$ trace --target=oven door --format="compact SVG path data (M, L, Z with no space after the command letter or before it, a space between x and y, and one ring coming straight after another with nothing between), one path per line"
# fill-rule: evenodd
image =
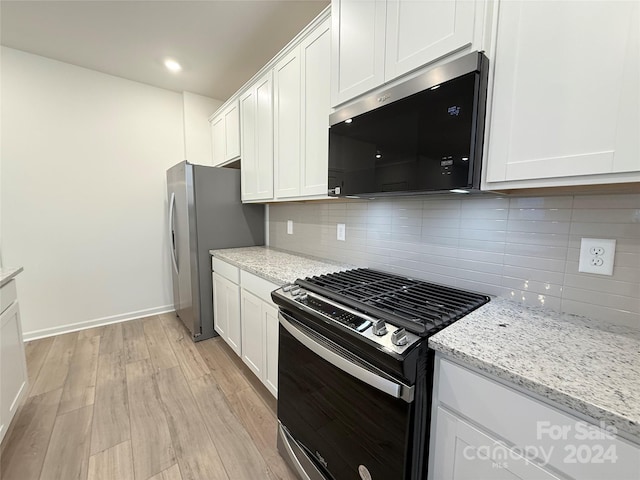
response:
M408 478L414 409L413 394L414 387L403 384L297 321L287 313L280 311L278 418L286 433L281 432L280 444L287 438L295 439L295 445L281 448L281 455L291 457L296 449L310 457L315 465L316 475L310 471L308 459L289 458L303 478L318 478L317 472L321 471L325 477L340 480L356 479L391 480Z

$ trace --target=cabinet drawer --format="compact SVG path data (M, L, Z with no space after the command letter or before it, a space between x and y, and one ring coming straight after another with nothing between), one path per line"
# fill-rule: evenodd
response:
M636 478L640 467L640 447L606 431L615 427L607 424L597 426L560 411L553 407L446 360L441 358L439 370L438 389L438 401L505 440L507 445L530 450L543 456L536 459L554 467L573 478L585 479Z
M213 256L212 263L212 267L213 271L225 278L236 284L240 284L240 270L239 268L221 260Z
M241 284L242 288L248 291L269 304L273 304L271 297L271 292L280 286L267 280L266 280L243 270L241 272Z
M11 280L0 289L0 313L4 312L17 298L16 284L15 280Z

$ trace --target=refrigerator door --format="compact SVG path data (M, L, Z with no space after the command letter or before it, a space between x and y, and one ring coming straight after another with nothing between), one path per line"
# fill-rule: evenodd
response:
M192 265L192 283L198 287L194 289L194 314L200 318L201 337L196 340L202 340L216 335L214 328L211 264L211 256L208 250L259 245L264 245L265 220L264 213L264 205L256 204L241 204L240 170L228 168L221 168L193 165L194 172L195 210L197 229L197 256L194 257Z
M184 161L167 170L169 230L169 240L173 280L174 305L176 313L191 333L193 340L203 340L216 335L214 328L211 263L209 250L217 249L263 245L265 225L263 204L242 204L240 198L240 170L193 165Z
M199 326L194 315L193 306L191 261L192 253L196 244L194 192L193 187L193 167L186 162L182 162L167 171L167 178L169 205L170 245L172 260L172 267L174 302L174 307L177 315L193 335L200 334Z

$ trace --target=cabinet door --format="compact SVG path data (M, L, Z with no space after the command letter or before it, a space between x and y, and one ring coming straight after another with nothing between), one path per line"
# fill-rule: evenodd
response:
M232 160L240 156L240 119L238 102L236 100L223 111L225 138L225 161Z
M524 187L555 185L602 183L595 175L640 172L639 119L640 46L638 21L640 4L636 2L581 1L575 2L515 2L500 2L496 46L493 63L495 68L489 143L486 165L488 182L539 180L520 185ZM541 179L565 179L551 184Z
M263 302L263 322L265 343L264 368L264 377L263 382L272 394L277 398L278 382L278 348L279 330L278 309L273 305Z
M273 115L272 92L272 75L271 71L251 87L240 99L242 156L241 160L242 200L268 200L273 198Z
M301 148L300 195L327 195L328 149L328 135L330 106L330 19L326 19L301 45L302 102L301 106L302 128Z
M438 1L410 0L387 0L386 31L385 82L391 80L405 73L435 61L447 55L471 45L474 37L474 23L477 5L482 2L470 0L442 0Z
M213 165L216 166L225 162L225 142L224 119L221 115L213 119L211 123L212 141L212 149Z
M300 50L296 48L277 63L274 69L274 138L275 198L284 198L298 196L300 192L301 122L301 83Z
M228 312L225 279L213 272L212 276L213 282L213 294L214 302L213 306L214 314L214 330L226 341L228 326Z
M440 407L438 407L433 470L430 474L430 478L440 480L475 480L485 478L495 480L550 480L559 478L524 457L516 450L510 450L505 443L493 438Z
M345 102L384 83L385 29L386 5L385 0L332 0L332 30L331 107Z
M226 279L214 273L213 279L214 283L214 328L220 335L238 355L241 355L241 328L240 305L240 287Z
M254 295L243 289L241 295L242 303L241 307L242 323L242 359L258 378L263 379L263 359L264 349L262 307L263 301Z
M0 315L0 442L4 436L26 392L27 384L27 375L24 346L22 337L21 324L18 303L16 301Z

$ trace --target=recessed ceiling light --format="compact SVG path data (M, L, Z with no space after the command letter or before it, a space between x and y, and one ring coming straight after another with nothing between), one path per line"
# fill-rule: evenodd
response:
M166 68L173 72L178 72L182 70L182 68L180 64L174 60L170 59L166 59L168 60L165 60L164 64Z

